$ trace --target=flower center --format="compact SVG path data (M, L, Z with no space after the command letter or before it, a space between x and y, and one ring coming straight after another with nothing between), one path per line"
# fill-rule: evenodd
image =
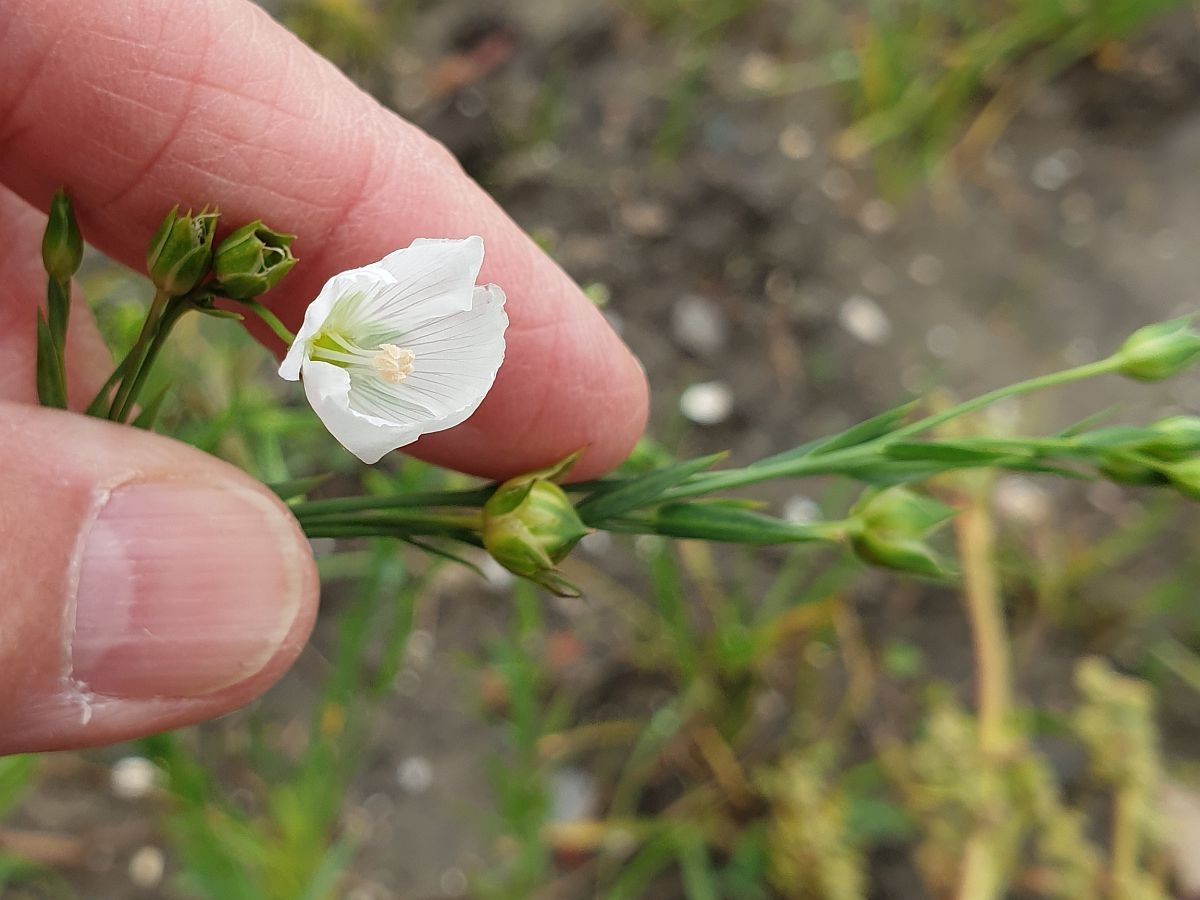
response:
M399 384L414 371L415 355L412 350L385 342L370 350L342 334L334 332L323 332L310 343L310 355L312 359L355 371L366 372L388 384Z
M415 354L409 349L401 348L394 344L386 343L380 345L378 353L374 356L372 362L381 379L390 384L398 384L414 371Z

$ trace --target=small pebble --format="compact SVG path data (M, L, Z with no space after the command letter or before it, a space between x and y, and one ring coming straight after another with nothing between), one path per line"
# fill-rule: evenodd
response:
M459 93L454 102L455 109L461 115L467 118L476 118L483 114L488 108L488 100L480 91L474 88L467 88Z
M577 768L564 768L554 772L550 778L551 800L551 820L555 822L572 822L588 818L593 814L597 800L595 780L588 772Z
M159 775L157 767L149 760L139 756L130 756L120 759L113 767L110 774L110 786L114 795L123 800L135 800L143 798L150 794L156 787Z
M864 295L853 295L842 304L838 316L839 322L846 331L864 343L873 346L882 346L887 342L892 333L891 323L887 315L875 301Z
M734 395L731 387L723 381L710 381L692 384L682 392L679 403L682 414L689 420L700 425L716 425L726 420L732 412L734 404Z
M147 845L140 848L131 856L128 868L128 874L131 881L136 887L143 889L152 889L158 887L162 881L165 870L165 856L159 848Z
M397 781L402 789L411 794L421 794L427 791L433 782L433 769L429 760L420 756L412 756L403 760L397 768Z
M821 508L813 499L804 495L793 495L785 500L782 509L782 518L790 523L800 525L810 524L821 519Z
M960 336L954 328L944 323L939 323L932 326L927 332L925 342L928 349L933 356L944 359L953 356L960 344Z
M468 887L468 880L464 872L456 867L444 871L440 877L439 884L442 891L449 897L459 897L464 895Z
M908 275L913 282L922 286L929 287L938 283L944 275L944 266L940 258L930 253L921 253L914 257L908 266Z
M683 349L700 356L710 356L719 353L727 343L728 327L724 313L716 302L699 295L689 294L677 301L672 307L671 326L673 337Z
M1049 494L1025 476L1004 476L997 482L994 494L995 506L1000 515L1015 522L1032 525L1044 522L1050 516L1051 504Z
M778 147L781 153L787 158L799 161L809 158L815 152L815 141L810 130L803 125L790 124L779 134Z
M853 191L854 187L853 177L844 169L839 167L831 167L824 172L819 183L820 189L827 198L835 202L847 199Z
M895 226L897 219L897 214L893 205L882 199L876 198L868 201L860 208L858 215L858 222L865 231L875 235L879 235L891 230Z

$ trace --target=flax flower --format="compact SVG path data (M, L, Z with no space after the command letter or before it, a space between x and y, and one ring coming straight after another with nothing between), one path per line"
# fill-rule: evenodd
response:
M508 323L504 293L497 285L475 285L483 257L483 242L478 236L460 240L418 240L372 264L333 276L308 308L304 321L278 371L285 380L302 380L309 402L333 436L366 464L377 462L383 455L422 436L460 424L475 411L492 385L504 355L504 333Z

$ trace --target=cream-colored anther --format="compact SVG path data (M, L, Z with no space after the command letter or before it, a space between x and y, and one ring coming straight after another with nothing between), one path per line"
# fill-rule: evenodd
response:
M392 344L382 344L372 361L380 379L389 384L398 384L414 371L415 354L411 350Z

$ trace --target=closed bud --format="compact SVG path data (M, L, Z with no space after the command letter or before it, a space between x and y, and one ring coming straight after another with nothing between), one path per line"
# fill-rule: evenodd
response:
M1179 492L1193 500L1200 500L1200 458L1194 458L1180 462L1164 465L1162 471L1171 483Z
M83 252L83 240L75 218L71 201L61 187L56 193L52 201L42 243L42 257L46 272L57 281L65 282L71 279L80 266Z
M857 526L851 530L851 546L860 558L873 564L901 571L943 578L950 571L924 539L955 514L953 509L901 486L869 493L852 509L850 515Z
M169 296L180 296L195 288L208 274L212 261L212 248L218 213L204 210L197 214L180 215L177 206L166 217L151 241L146 258L149 275L158 289Z
M1125 376L1142 381L1160 381L1175 376L1189 367L1200 358L1200 336L1190 328L1191 316L1180 319L1149 325L1135 331L1125 342L1115 355L1120 364L1118 371Z
M297 261L291 252L290 247L296 235L282 234L269 229L259 220L237 229L219 245L213 258L213 272L223 295L236 300L249 300L270 290L290 271Z
M1149 427L1154 436L1137 447L1140 451L1161 460L1176 461L1184 459L1200 451L1200 418L1192 416L1175 416L1157 422Z
M1113 482L1134 486L1145 486L1162 485L1168 483L1168 479L1160 469L1130 458L1128 454L1113 454L1106 458L1098 468L1101 474Z
M511 572L532 580L558 593L565 593L570 586L555 570L555 566L564 559L588 531L565 492L549 479L563 473L576 457L572 457L564 463L542 472L518 477L502 484L486 503L483 510L483 544L494 559Z

